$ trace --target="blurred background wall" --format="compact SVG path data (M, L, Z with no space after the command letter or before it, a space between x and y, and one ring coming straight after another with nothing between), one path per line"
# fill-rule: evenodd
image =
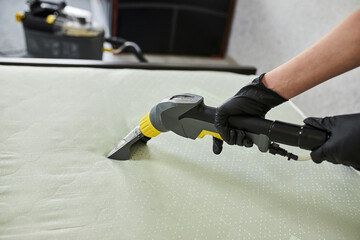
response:
M289 60L311 45L332 29L343 19L360 7L360 0L317 0L313 1L291 0L279 0L275 1L259 0L237 0L233 19L231 35L227 53L240 64L247 64L256 66L259 73L267 72ZM322 116L360 112L360 67L322 84L292 99L307 116Z

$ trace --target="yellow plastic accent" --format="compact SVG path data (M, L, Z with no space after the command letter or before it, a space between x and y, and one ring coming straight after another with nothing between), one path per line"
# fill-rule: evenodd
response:
M155 137L161 133L161 132L156 129L152 124L150 120L150 116L148 115L151 113L149 113L143 117L140 121L140 131L147 137L151 137L149 138Z
M18 22L22 22L23 17L23 13L21 12L17 12L16 15L16 21Z
M103 51L106 52L113 52L113 49L103 48Z
M49 24L53 24L56 19L56 16L54 15L48 15L46 19L46 22Z
M202 131L198 136L197 138L202 138L206 135L210 135L221 140L222 140L222 139L219 133L217 133L205 130L202 130Z

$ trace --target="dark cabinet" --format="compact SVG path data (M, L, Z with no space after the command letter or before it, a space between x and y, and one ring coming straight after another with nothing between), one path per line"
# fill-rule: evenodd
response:
M139 44L145 53L212 56L224 56L226 49L235 0L147 0L113 0L113 21L112 34L135 42Z

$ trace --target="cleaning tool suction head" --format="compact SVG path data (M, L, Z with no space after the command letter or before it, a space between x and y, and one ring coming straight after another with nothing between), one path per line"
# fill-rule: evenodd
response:
M134 129L120 141L116 147L109 153L107 157L111 159L120 160L126 160L130 159L130 150L131 146L140 141L145 143L151 138L144 136L140 130L139 126Z

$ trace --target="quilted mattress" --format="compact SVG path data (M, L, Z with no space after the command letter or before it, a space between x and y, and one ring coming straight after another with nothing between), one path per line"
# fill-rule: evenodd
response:
M329 163L315 164L311 161L303 162L288 161L282 157L261 153L255 148L248 149L234 146L225 146L222 154L217 156L212 153L212 137L195 140L182 138L172 133L164 133L149 141L147 145L136 146L129 161L107 160L106 155L139 121L153 106L166 96L186 92L202 95L207 105L217 106L255 77L229 73L177 71L117 70L77 68L53 68L0 66L0 239L293 239L360 239L360 178L354 170L343 166L336 166ZM268 118L301 124L302 118L290 103L286 103L270 112ZM293 153L304 154L309 152L292 149Z

